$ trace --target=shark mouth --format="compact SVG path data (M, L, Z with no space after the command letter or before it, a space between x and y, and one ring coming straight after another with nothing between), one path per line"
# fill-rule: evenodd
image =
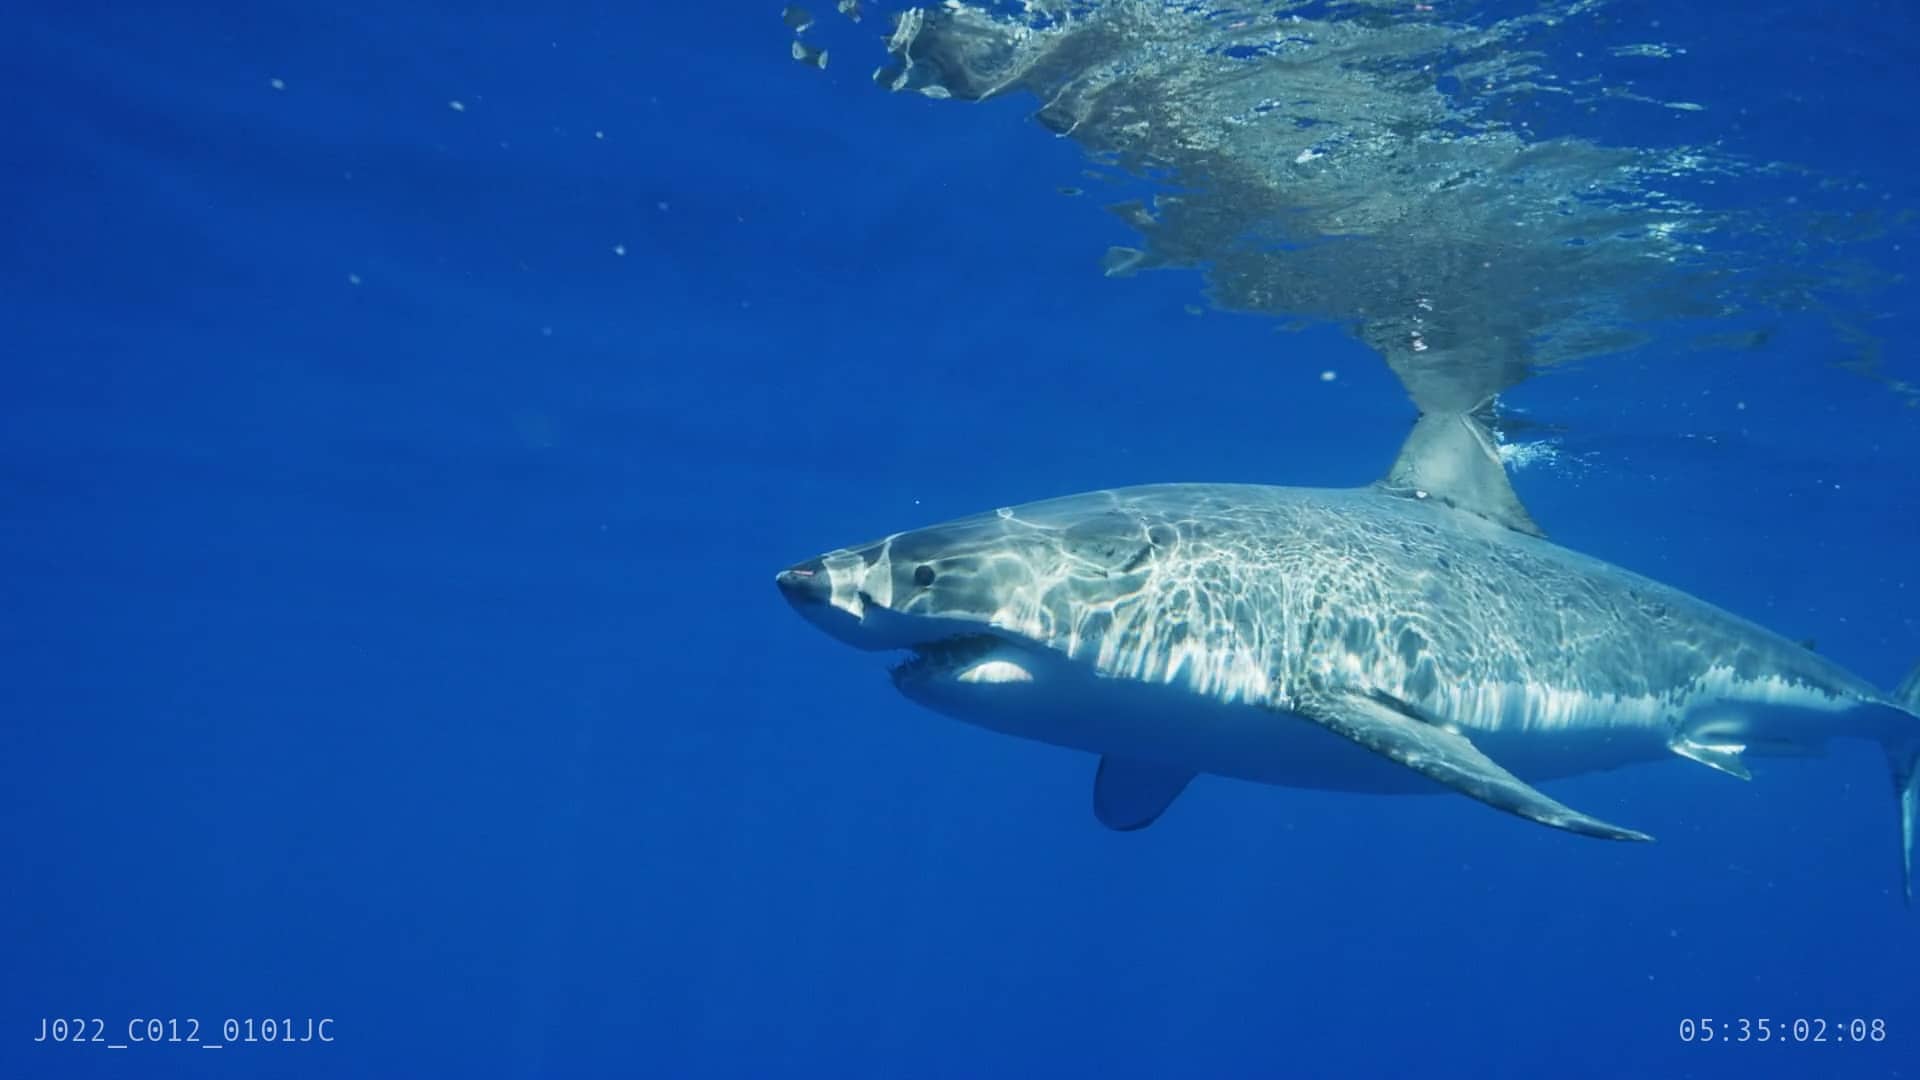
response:
M912 646L912 655L889 670L896 687L942 679L968 683L1016 683L1034 681L1027 668L1008 656L1012 651L1005 639L990 634L963 634Z

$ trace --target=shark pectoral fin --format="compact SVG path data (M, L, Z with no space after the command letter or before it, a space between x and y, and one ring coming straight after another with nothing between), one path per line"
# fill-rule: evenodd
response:
M1669 748L1678 755L1743 780L1751 780L1751 774L1739 756L1748 748L1744 743L1704 743L1680 736L1669 742Z
M1196 775L1190 771L1109 755L1101 758L1094 789L1094 808L1097 819L1109 828L1118 831L1134 831L1150 825L1167 809Z
M1619 827L1575 811L1533 788L1491 760L1462 735L1421 718L1401 702L1354 693L1321 696L1297 705L1293 711L1355 742L1491 806L1537 822L1584 835L1617 840L1651 841L1647 834Z

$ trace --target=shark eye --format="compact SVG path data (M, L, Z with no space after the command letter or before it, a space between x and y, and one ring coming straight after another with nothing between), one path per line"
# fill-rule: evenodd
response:
M929 586L934 582L936 575L932 567L928 565L922 564L913 571L913 580L916 586L924 588Z

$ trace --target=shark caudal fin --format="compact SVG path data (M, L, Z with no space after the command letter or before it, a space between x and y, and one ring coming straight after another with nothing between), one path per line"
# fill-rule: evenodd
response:
M1901 851L1904 895L1908 905L1914 900L1914 867L1916 851L1916 834L1920 834L1920 664L1905 677L1892 696L1893 703L1915 717L1916 725L1913 734L1906 739L1888 742L1886 747L1891 768L1901 825Z

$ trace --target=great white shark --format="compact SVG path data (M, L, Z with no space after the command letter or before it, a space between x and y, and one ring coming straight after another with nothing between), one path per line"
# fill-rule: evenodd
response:
M1004 508L830 552L779 572L776 583L797 612L834 638L863 650L907 652L891 676L904 696L935 711L1003 733L1100 754L1093 803L1099 821L1125 831L1153 823L1199 773L1285 786L1391 793L1452 789L1527 819L1592 837L1647 841L1647 834L1576 811L1534 787L1540 781L1679 757L1746 779L1748 757L1819 754L1832 739L1866 740L1885 748L1898 801L1904 892L1911 903L1920 800L1920 667L1889 694L1806 648L1691 595L1547 541L1514 495L1490 432L1472 412L1423 415L1386 478L1360 489L1319 489L1233 484L1165 484L1092 492Z

